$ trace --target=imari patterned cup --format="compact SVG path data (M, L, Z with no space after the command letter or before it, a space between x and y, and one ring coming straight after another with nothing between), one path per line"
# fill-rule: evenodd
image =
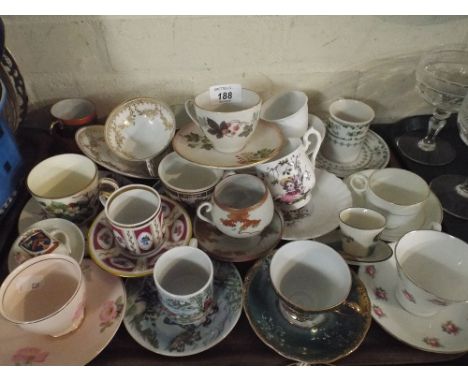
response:
M111 226L113 234L118 245L130 253L137 256L150 255L159 249L164 240L164 218L162 210L161 199L159 193L151 187L140 184L133 184L123 187L111 194L105 205L105 215Z
M328 122L327 132L322 150L325 157L333 161L340 163L352 162L357 158L361 150L362 145L366 137L370 124L374 118L375 114L372 108L361 101L349 99L339 99L331 104L329 108L330 117Z
M56 254L50 254L46 256L38 256L26 261L11 272L0 287L0 313L7 320L32 333L57 337L67 334L78 328L84 318L85 310L86 290L84 278L79 264L71 256Z
M427 230L411 231L403 236L398 242L395 249L395 257L399 279L395 291L396 299L403 308L414 315L426 317L432 316L452 304L468 302L468 244L459 239L442 232Z
M214 306L213 293L213 284L214 270L212 262L208 256L201 250L190 246L182 246L168 250L158 258L153 269L153 276L160 300L161 304L170 312L174 320L181 324L190 324L204 319L212 310Z

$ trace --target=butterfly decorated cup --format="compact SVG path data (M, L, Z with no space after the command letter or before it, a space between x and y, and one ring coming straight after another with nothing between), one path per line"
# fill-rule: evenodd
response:
M190 99L185 102L185 106L187 113L190 117L202 130L213 145L214 149L218 151L228 153L237 152L243 149L253 134L257 126L259 118L262 101L258 94L248 89L242 89L240 101L228 103L213 103L210 98L210 92L208 91L200 94L193 99Z

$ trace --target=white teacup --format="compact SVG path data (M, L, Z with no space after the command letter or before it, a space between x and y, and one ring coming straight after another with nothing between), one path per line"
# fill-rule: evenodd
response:
M272 161L255 166L257 175L266 183L275 201L282 210L293 210L301 208L308 203L311 197L311 192L315 184L314 160L310 160L306 153L310 142L308 138L309 131L302 141L296 138L289 138L280 153Z
M262 181L254 175L246 174L235 174L223 179L215 188L212 198L212 202L206 202L199 205L197 212L197 216L201 219L217 227L220 231L229 236L237 238L244 238L259 235L270 223L274 214L274 207L272 198L268 189ZM204 210L211 215L204 216Z
M224 173L223 170L199 166L180 157L176 152L172 152L163 158L159 165L158 170L159 177L164 185L168 195L173 199L187 204L193 206L210 199L216 185L222 178Z
M324 156L333 161L340 163L352 162L358 157L367 134L370 124L374 118L375 114L372 108L361 101L349 99L339 99L331 104L329 108L330 117L328 122L327 133L322 150Z
M342 241L342 246L345 253L359 257L364 257L368 256L371 248L375 243L376 237L384 230L386 221L383 215L375 211L369 209L352 207L341 211L339 215L340 221L340 226Z
M153 269L153 276L161 303L171 314L175 321L182 324L187 324L192 323L204 318L210 312L214 305L213 292L213 286L214 268L211 260L202 250L189 246L180 246L169 250L162 254L157 260Z
M78 328L82 321L85 313L86 287L84 278L79 264L71 256L55 254L35 257L16 267L7 277L0 288L0 313L7 320L19 326L26 331L41 335L49 335L55 337L64 335Z
M214 149L221 152L229 153L238 152L246 145L256 129L259 117L262 101L259 95L253 91L246 89L242 89L241 98L241 102L236 102L219 104L211 101L209 91L199 94L194 100L190 99L185 102L186 112L195 123L200 126L205 135L213 145Z
M459 239L442 232L426 230L408 232L398 242L395 249L395 256L399 278L395 293L397 300L404 309L417 316L431 316L437 313L443 308L456 303L468 302L468 244Z
M377 211L384 215L386 219L386 228L389 229L411 225L417 218L430 194L430 189L426 182L419 176L409 171L396 168L387 168L374 171L369 177L359 173L353 174L350 178L349 186L358 194L364 195L367 207Z
M302 326L314 326L320 323L324 318L320 313L336 309L345 302L351 289L352 281L351 273L347 264L340 254L327 245L313 241L294 241L286 244L279 248L273 256L270 265L270 276L273 287L280 299L280 307L283 314L289 322Z

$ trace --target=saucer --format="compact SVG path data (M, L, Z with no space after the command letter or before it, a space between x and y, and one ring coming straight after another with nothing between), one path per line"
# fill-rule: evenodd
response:
M324 323L312 329L292 325L285 319L280 310L278 298L273 288L269 275L269 268L272 255L258 261L250 270L245 278L244 297L244 310L251 326L258 337L268 346L284 357L292 360L314 364L334 362L348 355L358 348L364 339L371 324L370 303L364 286L357 276L353 273L353 282L351 291L347 301L358 305L360 312L345 306L324 314L326 318Z
M142 179L154 179L155 177L151 176L147 168L145 161L128 161L117 156L110 150L105 141L104 134L105 127L102 125L93 125L80 128L75 135L75 140L78 146L85 155L96 163L109 170L125 176ZM155 158L152 162L157 161L154 165L157 169L160 160L162 160L164 153Z
M57 338L29 333L12 324L0 317L0 341L1 345L0 358L0 365L31 365L35 366L42 365L85 365L93 359L105 348L115 335L122 321L125 310L126 300L125 289L121 280L103 271L90 260L85 258L81 265L85 278L87 293L87 301L84 320L78 329L67 335Z
M443 219L443 212L442 207L438 199L434 193L431 190L429 197L425 203L423 209L418 216L414 223L408 226L404 226L393 229L385 229L380 235L380 239L390 242L398 241L401 237L412 230L439 229ZM366 207L365 198L353 191L349 184L350 178L348 177L343 180L350 189L353 201L353 207ZM368 177L376 169L369 169L359 172L359 173Z
M297 210L283 211L283 217L285 221L285 226L282 239L286 240L301 240L317 238L335 229L339 226L339 212L346 208L351 207L352 203L351 193L342 180L325 170L319 169L315 169L316 182L315 186L312 190L312 195L309 202L303 207Z
M280 212L275 210L272 222L257 236L239 239L240 238L233 238L224 234L211 224L207 223L196 217L194 223L194 236L198 241L199 248L208 253L210 257L214 258L221 261L232 262L242 262L254 260L264 256L271 250L277 246L281 239L284 225L283 219Z
M319 151L316 160L317 167L325 169L342 178L361 170L382 168L386 167L390 159L390 151L388 146L384 140L378 134L371 130L369 130L364 141L362 148L357 159L352 162L346 163L341 163L335 162L323 156L323 154Z
M366 287L372 304L372 318L390 334L406 344L421 350L438 353L456 353L468 351L468 304L459 304L447 307L432 317L419 317L408 312L400 306L394 295L394 291L398 278L395 260L393 256L388 260L378 264L359 267L359 276Z
M191 238L192 234L192 229L190 217L180 204L173 201L165 196L161 195L162 206L164 218L165 231L165 241L156 253L145 256L134 256L118 246L114 239L114 237L105 215L105 211L101 211L92 223L88 233L88 247L89 253L92 258L101 268L114 275L122 277L140 277L152 274L154 264L158 257L167 250L176 246L187 245Z
M316 240L328 245L337 251L344 259L349 265L356 265L371 264L381 262L386 260L393 255L393 251L391 247L386 243L382 241L377 241L370 249L369 255L365 257L358 257L347 253L343 251L340 230L336 230L329 234Z
M58 218L53 218L45 220L38 221L25 229L39 228L48 231L60 230L67 234L71 251L70 256L75 259L79 263L81 263L83 259L85 250L85 239L83 234L77 225L67 220ZM20 254L25 257L25 260L33 257L21 250L17 245L20 238L18 237L13 244L8 255L8 270L11 272L22 263L17 260L16 255L19 251L24 253Z
M216 307L206 318L204 323L183 325L178 324L171 320L166 311L159 302L158 295L152 276L139 279L131 279L126 282L126 286L128 297L128 307L124 320L125 327L134 340L147 349L158 354L177 357L193 355L204 351L214 346L220 342L232 331L240 316L242 309L242 280L234 264L213 261L214 269L214 298L216 302Z
M244 148L238 152L232 153L223 153L215 150L212 144L197 125L190 123L179 130L173 140L173 148L180 156L189 161L201 166L232 170L252 167L258 164L266 162L274 158L280 151L284 142L284 138L280 129L275 125L259 120L257 127Z

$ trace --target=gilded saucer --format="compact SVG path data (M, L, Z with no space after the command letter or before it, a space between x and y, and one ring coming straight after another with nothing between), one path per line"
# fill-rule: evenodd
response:
M98 267L90 259L84 259L81 265L85 278L87 293L87 299L85 311L85 317L80 327L70 334L57 338L29 333L23 330L0 317L0 341L1 345L0 358L0 365L36 366L43 365L72 365L79 366L87 364L99 354L110 342L119 328L124 316L126 301L126 293L122 280L105 272Z
M401 341L417 349L437 353L459 353L468 351L468 304L456 304L445 308L432 317L422 317L416 316L403 309L394 296L394 291L398 278L395 258L391 257L387 261L371 265L361 266L359 270L359 276L367 289L372 306L372 317L387 332Z
M245 238L233 238L224 234L211 224L207 223L196 217L194 223L194 237L197 238L199 247L210 255L209 256L221 261L232 262L243 262L257 259L266 255L277 246L281 239L284 225L283 219L280 212L275 211L272 222L257 236Z
M269 274L271 255L259 260L249 271L244 282L244 311L254 332L265 344L284 357L292 360L314 364L332 363L350 354L357 349L364 339L371 324L370 303L364 286L357 276L353 273L353 282L351 292L346 301L360 307L356 309L351 309L345 306L325 314L327 319L318 327L312 329L292 325L284 317L279 308L279 299L272 286Z
M189 215L181 205L165 196L161 195L163 213L166 232L165 233L165 241L157 252L146 256L135 256L129 253L117 245L106 217L105 211L101 211L92 224L88 233L88 247L89 253L92 258L101 268L114 275L124 277L142 277L152 274L153 266L159 255L174 247L188 244L192 235L192 227Z
M257 127L244 148L238 152L232 153L223 153L215 150L212 144L206 137L198 125L190 123L180 129L176 134L173 140L173 148L180 156L189 161L201 166L232 170L249 168L272 159L278 154L284 143L284 138L280 129L276 125L259 120Z
M319 151L316 159L317 167L325 169L341 178L348 176L358 171L369 169L383 168L388 165L390 158L390 150L386 142L376 133L371 130L369 130L364 141L362 148L356 160L348 163L338 163L327 158Z
M202 323L182 325L173 321L159 301L158 294L152 276L138 279L129 279L126 283L128 308L125 314L124 324L128 332L141 346L155 353L167 356L179 357L192 355L208 350L223 340L232 330L239 319L242 309L242 280L239 273L233 264L214 261L214 298L217 306L210 312Z

